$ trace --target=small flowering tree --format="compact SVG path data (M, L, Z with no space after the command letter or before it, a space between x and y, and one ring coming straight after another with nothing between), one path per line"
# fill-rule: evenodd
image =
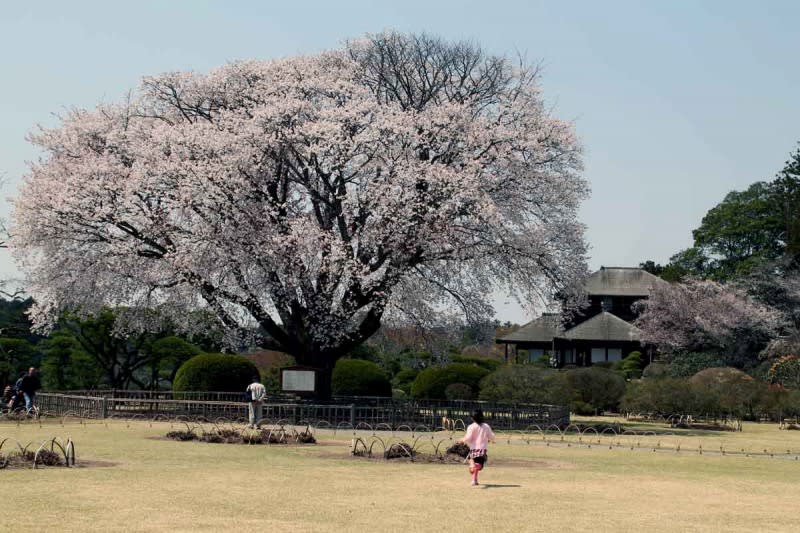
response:
M689 279L685 282L661 286L654 289L648 299L637 303L640 315L635 324L643 331L643 341L657 345L664 352L693 352L711 351L721 354L727 364L742 366L749 360L755 359L758 353L770 340L776 337L785 323L780 312L753 301L741 290L708 280Z
M472 320L491 314L490 294L499 287L510 288L523 300L575 293L585 272L583 229L575 213L588 188L580 176L579 149L571 125L552 117L544 107L534 69L516 67L505 58L489 56L471 44L448 44L433 38L387 33L352 42L340 50L273 61L248 61L229 64L204 75L179 71L149 78L124 102L68 112L59 126L31 136L45 154L26 176L15 204L13 245L36 301L32 314L36 324L47 328L64 308L89 313L108 306L128 308L128 328L152 326L134 310L158 307L160 314L192 330L190 309L207 309L232 335L257 330L265 343L296 356L298 362L330 369L337 358L370 337L385 318L404 316L427 322L456 311Z
M771 366L767 374L767 378L769 382L786 388L795 389L800 389L800 360L795 356L789 355L777 359Z

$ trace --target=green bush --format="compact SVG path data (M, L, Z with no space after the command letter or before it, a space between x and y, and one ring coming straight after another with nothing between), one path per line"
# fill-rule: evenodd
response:
M643 369L642 373L642 377L649 379L661 379L669 376L668 370L668 366L664 363L660 362L652 362Z
M485 369L490 372L494 372L504 364L499 360L486 357L475 357L459 355L454 355L451 360L454 363L463 363L472 364Z
M480 399L485 400L518 403L538 403L558 405L569 405L572 393L566 378L566 373L550 369L545 369L529 365L510 365L501 368L484 378L480 384Z
M721 385L727 385L745 382L750 382L754 381L752 377L740 370L732 367L719 367L717 368L708 368L698 372L690 378L690 382L701 386L710 387Z
M683 353L675 355L671 359L668 368L668 374L672 377L689 377L706 368L723 367L724 363L720 357L714 354L693 352L691 353Z
M637 379L642 377L643 369L643 365L642 354L638 351L634 351L616 364L615 368L625 380Z
M403 368L395 375L392 381L392 384L395 389L403 390L406 394L410 394L412 384L419 373L419 369L409 368Z
M743 371L730 367L710 368L700 371L689 379L690 383L699 388L712 400L707 408L709 413L718 414L729 414L753 420L767 390L766 384L755 380Z
M181 365L176 374L173 384L173 391L227 391L231 392L244 391L251 382L253 377L261 375L254 364L244 357L236 355L213 353L211 354L201 354L191 358Z
M625 380L618 374L611 370L593 365L592 367L580 368L566 372L567 379L573 391L573 400L588 404L598 411L616 409L625 391Z
M446 399L445 390L448 385L455 383L463 383L471 388L473 395L478 393L480 380L490 373L485 369L469 363L453 363L446 366L426 368L420 372L412 384L411 389L411 395L415 398Z
M772 419L777 421L783 418L794 417L800 417L800 391L796 390L788 390L776 387L768 387L762 397L759 406L759 411Z
M595 415L597 410L594 407L594 406L581 400L575 400L571 403L570 408L571 412L577 415L588 416Z
M392 386L387 376L377 364L370 361L354 359L339 359L333 369L331 385L333 395L374 396L392 396Z
M474 398L471 386L461 383L452 383L445 388L445 397L449 400L470 400Z
M707 406L711 403L708 398L704 398L704 391L697 387L692 386L687 379L667 377L659 380L643 379L630 382L620 403L620 408L623 412L632 413L655 413L664 415L677 414L694 414L699 413L703 406Z
M551 356L546 354L542 354L531 363L534 366L541 368L552 368L551 361Z
M772 416L781 412L791 412L794 398L769 389L763 382L759 382L734 369L708 369L716 372L702 371L697 379L675 378L667 378L655 380L646 379L633 381L629 384L620 406L623 411L631 413L658 413L663 415L682 414L721 416L730 415L751 419L762 413Z

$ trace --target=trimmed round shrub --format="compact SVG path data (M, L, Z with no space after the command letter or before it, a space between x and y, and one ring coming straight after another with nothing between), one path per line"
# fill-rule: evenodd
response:
M473 397L472 387L463 383L452 383L445 388L445 397L449 400L471 400Z
M456 355L452 357L452 363L465 363L474 365L485 369L490 372L493 372L499 369L503 365L502 361L488 357L472 356Z
M709 368L724 367L723 359L718 356L713 354L698 352L690 352L688 353L682 353L675 355L670 358L667 371L670 377L690 377L703 370Z
M648 365L643 369L642 373L642 377L648 379L661 379L669 376L668 370L668 366L666 364L659 362L653 362Z
M409 394L411 390L411 385L419 373L419 369L409 368L403 368L395 374L392 383L394 388L402 390L407 394Z
M730 367L721 367L717 368L708 368L698 372L690 378L690 382L694 384L704 386L727 385L754 381L752 377L740 370Z
M713 413L730 414L751 419L755 418L757 405L762 403L762 398L767 392L767 385L754 379L743 371L730 367L710 368L700 371L688 380L692 385L702 390L704 395L708 396L711 401L705 411Z
M177 371L173 385L173 391L209 391L244 392L254 376L260 376L259 372L255 365L243 356L217 353L197 355L186 361Z
M616 409L625 391L625 380L617 373L609 369L593 366L567 371L567 379L574 392L574 401L583 403L575 405L580 407L582 412L587 409L583 404L588 404L597 411L610 410Z
M713 399L709 399L707 391L690 383L688 379L666 377L661 379L651 379L635 380L629 383L620 404L621 411L629 413L656 413L664 415L677 414L697 414L707 411L707 407L713 403Z
M370 361L355 359L339 359L333 369L331 386L333 395L372 396L392 396L392 388L389 379L378 365Z
M566 405L570 403L571 397L571 390L566 378L566 373L551 369L545 369L529 365L509 365L501 368L484 378L480 384L480 400L520 403L537 403L559 405Z
M460 383L470 386L473 396L478 393L480 380L490 373L487 370L471 364L463 363L454 363L446 366L427 368L421 371L412 384L411 389L411 395L415 398L438 399L446 399L445 390L449 384Z

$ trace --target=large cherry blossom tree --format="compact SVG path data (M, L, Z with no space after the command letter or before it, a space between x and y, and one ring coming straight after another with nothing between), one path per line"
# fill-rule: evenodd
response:
M234 62L205 74L178 71L148 78L122 102L68 112L57 127L31 135L44 156L32 165L15 202L13 246L36 302L32 315L37 325L47 328L65 308L89 314L109 305L128 309L128 328L147 328L155 313L134 314L136 309L154 308L191 330L189 310L207 310L231 332L260 330L262 341L296 356L300 362L329 369L337 358L372 335L388 316L428 320L457 311L469 320L491 315L491 294L502 287L513 291L523 301L575 293L585 273L584 231L575 214L588 189L581 176L580 150L571 124L555 118L544 105L534 68L488 54L472 43L447 43L432 37L384 33L352 42L337 50L277 60Z

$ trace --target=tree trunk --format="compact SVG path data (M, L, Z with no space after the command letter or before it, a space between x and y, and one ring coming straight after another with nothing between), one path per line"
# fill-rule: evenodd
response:
M331 401L332 395L332 385L331 381L332 375L332 370L330 369L320 368L317 373L317 389L315 395L315 401L327 403Z
M300 348L294 346L291 351L286 350L290 355L294 356L299 365L311 367L317 371L315 387L314 400L321 402L330 402L332 395L332 387L331 381L333 369L337 360L346 354L341 350L326 350L314 345Z

